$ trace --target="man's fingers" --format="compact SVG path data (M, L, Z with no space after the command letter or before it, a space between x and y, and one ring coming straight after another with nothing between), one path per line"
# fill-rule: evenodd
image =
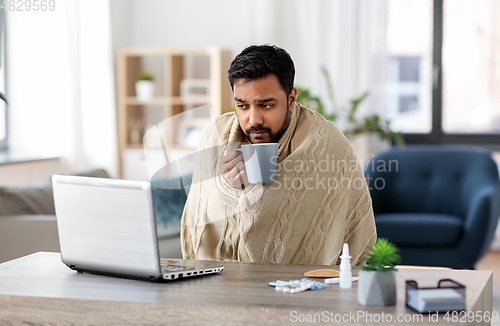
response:
M238 155L237 157L233 158L233 160L232 160L226 164L228 170L231 170L238 165L238 164L243 163L243 159L242 155Z
M236 151L233 151L223 156L219 161L219 168L224 178L229 183L236 188L240 188L243 183L243 179L246 174L245 169L244 161L242 155Z
M226 161L226 156L223 156L219 162L219 166L222 172L223 171L224 172L232 170L235 166L241 162L243 162L243 158L242 155L237 155L227 162Z
M240 154L238 151L231 151L227 153L226 153L223 158L225 159L225 163L229 163L230 162L237 157L241 155Z
M233 179L233 187L240 188L244 183L244 178L246 174L246 172L244 168L244 164L240 164L242 165L237 165L233 171L237 171Z
M246 175L246 170L242 169L243 170L240 170L236 176L238 178L239 182L241 185L244 184L244 178Z
M241 171L244 170L244 163L242 162L240 162L229 171L227 175L228 175L228 178L232 179L236 179L237 174Z

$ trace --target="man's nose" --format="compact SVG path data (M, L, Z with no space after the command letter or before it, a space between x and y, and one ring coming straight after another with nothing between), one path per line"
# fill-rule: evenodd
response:
M258 126L263 124L263 121L262 116L260 112L261 111L256 108L252 107L250 109L250 114L249 121L248 123L252 126Z

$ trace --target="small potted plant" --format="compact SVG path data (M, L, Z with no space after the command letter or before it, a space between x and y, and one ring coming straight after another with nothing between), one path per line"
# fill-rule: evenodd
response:
M144 102L146 102L152 99L154 94L154 77L151 73L143 72L139 77L139 78L135 85L136 91L136 95L139 101Z
M395 305L396 301L396 290L395 265L401 261L396 246L385 239L381 238L376 240L373 246L369 248L364 259L367 263L359 270L358 299L359 303L366 306L386 306Z

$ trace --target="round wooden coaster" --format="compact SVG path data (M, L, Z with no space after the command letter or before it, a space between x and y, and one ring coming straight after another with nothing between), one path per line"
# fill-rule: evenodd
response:
M319 270L314 270L306 272L304 274L305 277L313 277L324 278L339 277L339 271L330 269L317 269Z

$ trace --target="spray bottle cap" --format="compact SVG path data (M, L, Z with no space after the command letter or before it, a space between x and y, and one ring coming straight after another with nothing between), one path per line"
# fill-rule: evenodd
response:
M342 256L339 258L344 259L349 259L352 257L349 254L349 248L348 243L344 243L343 245Z
M340 264L339 283L339 287L342 288L351 288L352 286L352 277L350 261L351 256L349 254L349 248L347 243L344 243L343 246L341 260Z
M351 257L349 254L349 248L347 243L344 243L343 247L342 256L339 257L341 258L340 265L340 271L350 271L351 269L350 259Z

